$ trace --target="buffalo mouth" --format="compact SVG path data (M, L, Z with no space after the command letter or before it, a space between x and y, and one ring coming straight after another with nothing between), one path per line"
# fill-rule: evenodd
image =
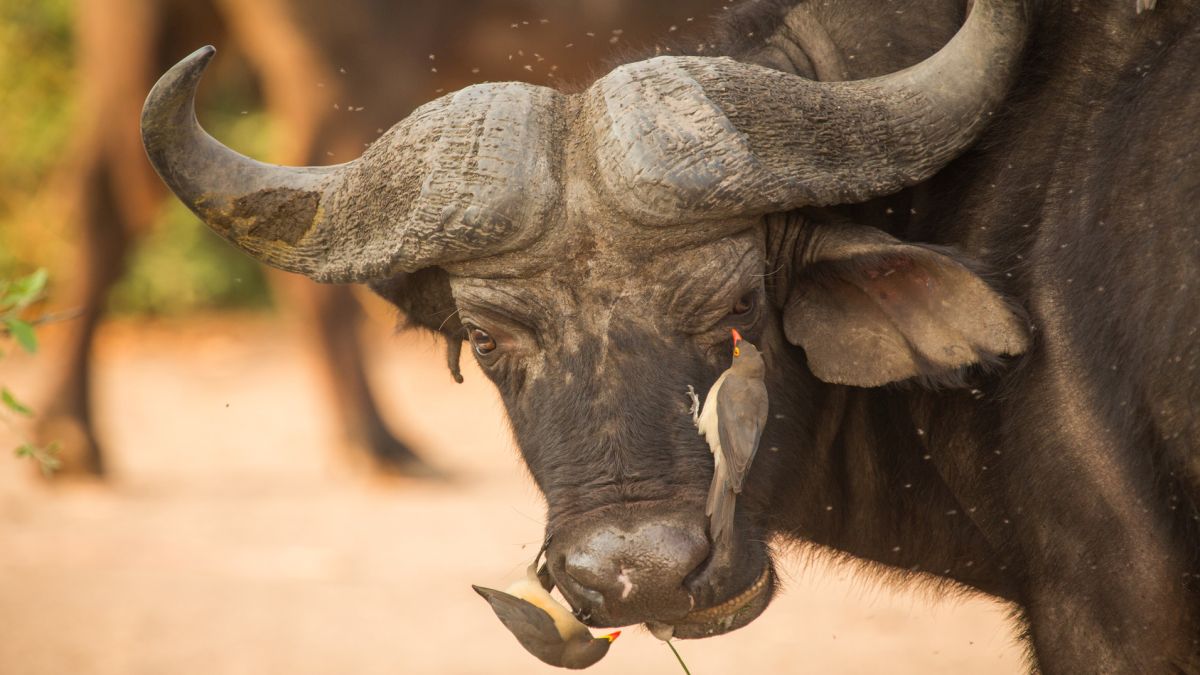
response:
M718 604L701 609L694 609L682 618L673 622L669 626L661 624L647 624L650 629L657 634L665 627L673 637L684 639L699 639L723 634L746 626L759 616L769 604L775 590L775 576L771 565L767 563L755 581L741 592Z

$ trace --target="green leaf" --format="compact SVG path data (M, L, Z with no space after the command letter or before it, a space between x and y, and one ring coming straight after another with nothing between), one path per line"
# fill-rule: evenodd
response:
M44 475L48 477L62 466L61 460L56 456L59 451L58 443L52 443L45 448L41 448L31 443L24 443L13 451L17 457L34 459L39 463L39 467Z
M33 415L33 410L16 399L12 392L6 388L0 388L0 402L10 410L18 414L29 417Z
M8 331L16 340L19 345L28 353L36 353L38 346L36 334L33 326L29 323L13 317L8 317L3 320Z
M47 457L47 458L39 460L42 473L47 478L52 477L53 473L61 468L61 461L54 457Z
M0 299L0 307L7 307L21 309L35 301L40 297L46 286L48 279L48 273L45 268L41 268L27 276L13 281L7 286L3 295Z

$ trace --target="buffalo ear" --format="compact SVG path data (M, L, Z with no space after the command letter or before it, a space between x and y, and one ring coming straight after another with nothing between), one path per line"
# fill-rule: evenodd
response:
M995 361L1001 355L1015 355L1025 352L1029 339L1025 321L1020 313L948 250L901 242L877 229L846 223L811 224L797 252L797 264L783 314L784 331L789 341L805 350L811 372L826 382L866 387L878 386L914 377L936 382L954 381L964 366Z

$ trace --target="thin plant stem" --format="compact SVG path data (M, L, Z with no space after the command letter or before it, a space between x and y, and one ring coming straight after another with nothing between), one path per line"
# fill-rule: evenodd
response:
M671 641L666 641L667 646L669 647L677 659L679 663L686 675L691 675L691 673L678 651L676 649Z
M78 308L55 313L48 313L32 319L27 322L30 326L35 326L72 320L79 318L83 315L83 310ZM11 333L6 327L0 326L0 336L6 336Z

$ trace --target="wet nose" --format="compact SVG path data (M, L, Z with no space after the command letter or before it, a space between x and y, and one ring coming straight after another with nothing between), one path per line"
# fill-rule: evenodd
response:
M594 626L617 626L653 620L663 621L683 617L695 604L684 582L709 556L709 544L703 528L686 524L646 523L627 529L611 525L598 525L571 538L561 555L561 574L555 575L564 594Z

